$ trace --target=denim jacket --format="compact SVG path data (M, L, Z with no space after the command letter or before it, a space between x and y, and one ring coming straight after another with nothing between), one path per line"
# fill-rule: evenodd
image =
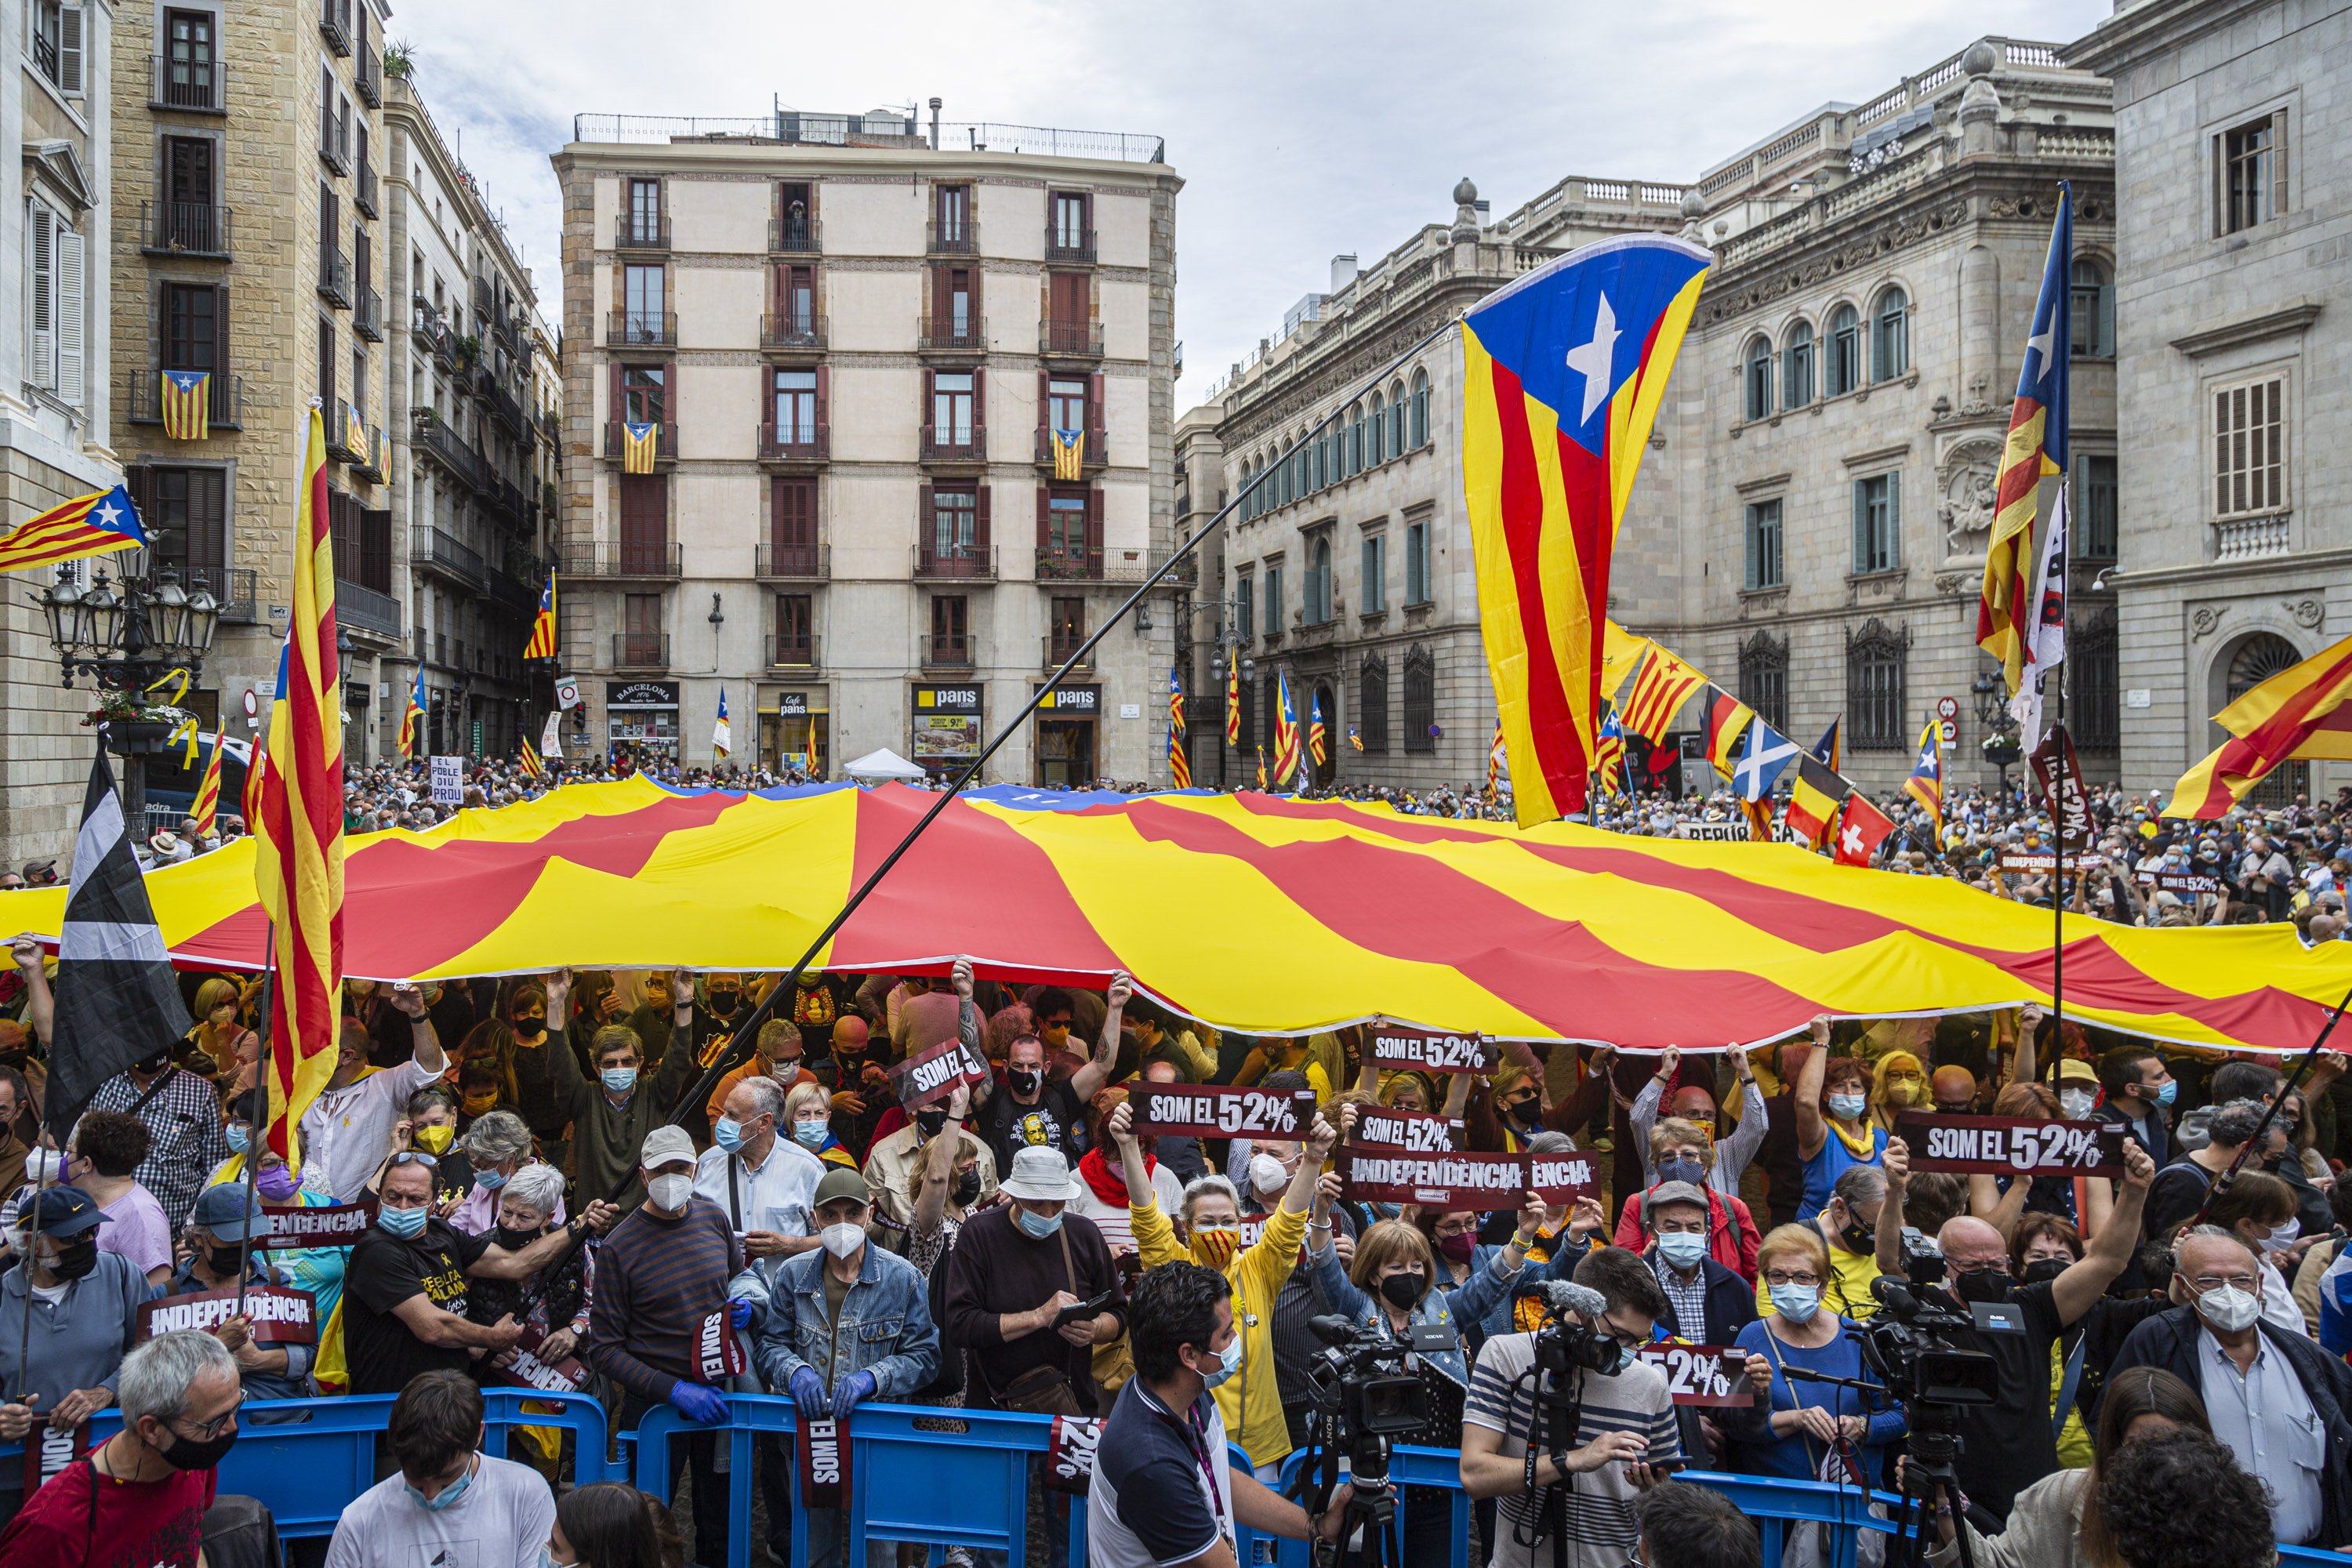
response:
M1498 1248L1494 1258L1481 1258L1472 1278L1452 1291L1433 1287L1412 1311L1412 1322L1441 1324L1460 1333L1458 1320L1475 1323L1496 1304L1506 1301L1518 1269L1498 1274L1493 1264L1500 1259ZM1312 1286L1328 1310L1349 1317L1367 1326L1388 1328L1388 1317L1381 1300L1353 1285L1338 1258L1336 1248L1327 1244L1320 1251L1309 1251L1307 1261ZM1457 1338L1455 1348L1425 1353L1424 1358L1448 1378L1466 1389L1469 1371Z
M869 1242L864 1249L858 1277L844 1297L838 1332L827 1316L827 1298L822 1272L830 1257L822 1247L789 1257L770 1271L753 1271L736 1277L735 1292L751 1297L759 1307L753 1359L772 1392L786 1393L793 1372L805 1364L816 1372L829 1391L850 1373L862 1370L874 1373L878 1399L903 1400L935 1379L940 1363L940 1336L929 1312L924 1277L904 1258ZM755 1280L765 1289L765 1302L745 1286Z

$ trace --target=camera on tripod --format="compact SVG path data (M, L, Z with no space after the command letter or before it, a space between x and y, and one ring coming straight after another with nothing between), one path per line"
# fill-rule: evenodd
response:
M1451 1349L1458 1342L1454 1331L1441 1324L1413 1324L1410 1338L1400 1341L1339 1315L1311 1318L1308 1328L1326 1346L1312 1356L1307 1368L1317 1412L1335 1423L1333 1441L1343 1447L1366 1436L1392 1439L1419 1430L1431 1415L1428 1393L1419 1376L1404 1368L1406 1352Z
M1993 1331L2023 1331L2014 1308L2003 1303L1977 1303L1967 1315L1945 1308L1923 1293L1946 1280L1945 1258L1932 1241L1907 1234L1905 1238L1903 1276L1879 1275L1871 1289L1883 1309L1860 1327L1861 1353L1889 1393L1907 1407L1921 1406L1994 1405L2000 1398L1998 1363L1989 1352L1958 1348L1949 1336L1973 1329Z

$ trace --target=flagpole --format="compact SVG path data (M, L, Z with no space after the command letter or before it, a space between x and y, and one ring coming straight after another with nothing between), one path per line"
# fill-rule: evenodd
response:
M41 1160L46 1152L36 1144L27 1163L33 1173L33 1212L31 1227L26 1245L26 1253L20 1265L27 1289L25 1315L20 1325L18 1368L15 1385L18 1404L26 1401L25 1384L29 1357L29 1329L31 1315L30 1280L36 1265L40 1230L39 1199L43 1187ZM58 1181L48 1184L61 1184L64 1164L62 1151L58 1150ZM27 1433L27 1442L38 1441Z
M2056 719L2051 732L2059 742L2053 748L2053 774L2055 784L2053 811L2056 874L2053 888L2053 917L2052 1010L2053 1035L2050 1078L2053 1085L2059 1080L2054 1062L2063 1047L2063 961L2068 816L2066 758L2071 748L2064 727L2065 664L2062 658L2057 669Z
M245 1315L247 1305L247 1283L250 1273L253 1245L252 1212L257 1200L258 1169L270 1122L268 1112L276 982L275 961L276 921L271 921L268 927L260 1026L258 1030L255 1092L257 1097L258 1119L248 1118L247 1147L245 1152L245 1192L242 1215L246 1233L239 1253L237 1316Z

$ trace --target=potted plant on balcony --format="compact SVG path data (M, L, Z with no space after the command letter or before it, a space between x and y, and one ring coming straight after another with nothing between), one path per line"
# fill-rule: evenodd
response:
M81 721L83 727L106 727L108 749L121 756L161 753L165 748L173 732L195 716L176 706L145 704L137 694L110 689L99 691L98 704Z
M470 370L478 361L480 353L480 342L478 337L470 333L456 338L454 351L460 372Z

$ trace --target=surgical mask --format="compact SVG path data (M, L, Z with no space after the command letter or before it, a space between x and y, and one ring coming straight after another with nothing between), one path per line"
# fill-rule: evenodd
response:
M1038 1070L1015 1068L1008 1071L1008 1081L1010 1089L1014 1094L1024 1097L1037 1093L1042 1077Z
M2195 1298L2194 1306L2210 1326L2223 1332L2238 1332L2251 1327L2261 1315L2259 1296L2226 1284Z
M1436 1238L1436 1247L1439 1253L1451 1261L1466 1264L1474 1258L1477 1243L1476 1233L1470 1231L1462 1231Z
M510 1179L509 1175L492 1169L486 1169L476 1173L476 1184L486 1191L495 1192L503 1188Z
M609 1092L615 1094L627 1094L635 1089L638 1076L638 1069L633 1067L625 1068L609 1068L601 1070L599 1076L603 1085Z
M2064 1119L2077 1121L2085 1120L2091 1115L2095 1100L2095 1092L2084 1089L2060 1089L2059 1098Z
M37 1185L54 1185L63 1181L67 1161L64 1152L59 1150L36 1150L26 1160L26 1172Z
M455 1127L445 1125L426 1125L415 1130L414 1142L421 1148L436 1155L446 1152L455 1136Z
M1220 1226L1198 1227L1191 1235L1189 1249L1193 1261L1202 1266L1222 1271L1231 1261L1238 1247L1239 1235L1237 1227Z
M2300 1237L2301 1232L2299 1218L2292 1216L2280 1225L2271 1227L2261 1244L2263 1252L2268 1254L2281 1252L2291 1248Z
M1909 1106L1916 1097L1917 1084L1906 1080L1893 1080L1885 1085L1882 1097L1889 1105L1902 1107Z
M1708 1252L1707 1239L1703 1234L1685 1232L1660 1233L1657 1238L1659 1252L1675 1269L1685 1272L1696 1268Z
M653 1203L663 1210L677 1211L687 1207L692 1196L693 1178L685 1174L667 1174L652 1178L646 1183L648 1194Z
M1425 1281L1423 1276L1413 1273L1386 1275L1380 1282L1379 1289L1381 1298L1390 1305L1403 1310L1419 1303L1425 1289Z
M440 1512L454 1505L468 1489L472 1477L472 1467L469 1461L468 1469L454 1482L443 1488L437 1495L428 1500L414 1484L404 1482L404 1490L422 1508L430 1512Z
M1832 1114L1839 1119L1850 1121L1860 1119L1866 1109L1866 1099L1859 1093L1842 1093L1827 1096L1827 1105Z
M713 1141L721 1149L730 1153L740 1151L744 1142L742 1123L732 1117L722 1116L714 1122L712 1130Z
M1049 1216L1037 1215L1024 1207L1016 1206L1014 1218L1021 1229L1032 1238L1041 1240L1051 1237L1061 1228L1063 1217L1059 1211Z
M1820 1291L1817 1286L1790 1283L1770 1285L1769 1289L1770 1300L1776 1311L1799 1324L1810 1321L1818 1312L1820 1305Z
M1289 1179L1280 1162L1270 1155L1260 1153L1253 1155L1249 1164L1249 1172L1253 1187L1257 1193L1265 1194L1277 1192L1286 1186Z
M402 1239L413 1239L425 1228L429 1214L427 1206L405 1207L384 1206L379 1210L378 1224L386 1233Z
M1241 1366L1244 1351L1244 1341L1237 1331L1232 1341L1220 1355L1220 1366L1215 1372L1201 1373L1204 1387L1213 1389L1232 1376Z
M249 1131L245 1123L230 1123L226 1130L226 1141L233 1152L242 1154L249 1150Z
M798 1057L788 1058L776 1058L772 1065L772 1076L778 1080L789 1084L798 1078L803 1067L803 1058Z
M812 1151L818 1150L824 1146L829 1134L829 1121L824 1120L802 1120L793 1123L793 1136L796 1142Z
M821 1243L826 1251L836 1258L846 1258L862 1246L866 1237L863 1226L845 1222L825 1226L820 1233Z
M962 1172L958 1177L952 1194L958 1205L968 1206L979 1198L983 1187L979 1169L975 1166Z
M1704 1186L1706 1173L1702 1162L1688 1156L1677 1156L1658 1162L1657 1179L1660 1184L1670 1182L1683 1182L1700 1186Z
M2168 1107L2174 1102L2178 1089L2178 1080L2168 1079L2158 1090L2154 1103L2161 1107Z
M296 1184L292 1171L288 1167L281 1165L263 1170L257 1178L257 1188L262 1197L272 1203L285 1204L295 1195Z

